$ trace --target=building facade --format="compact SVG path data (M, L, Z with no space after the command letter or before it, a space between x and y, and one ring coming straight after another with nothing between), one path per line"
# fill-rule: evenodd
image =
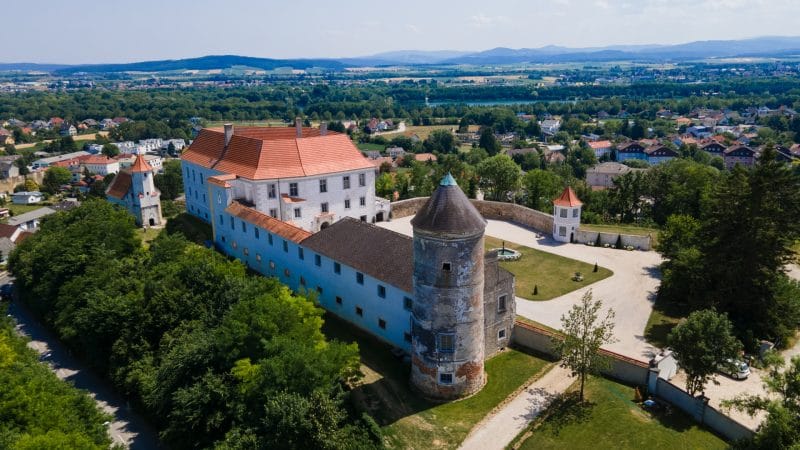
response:
M554 219L553 232L553 238L560 242L574 242L574 232L580 227L580 218L582 202L577 197L571 187L567 187L558 198L553 201L554 208L553 221Z
M159 226L163 224L160 200L160 193L154 184L154 170L145 160L142 156L137 156L133 164L130 168L120 171L114 178L113 182L106 191L106 196L109 201L125 208L134 216L136 224L140 226Z

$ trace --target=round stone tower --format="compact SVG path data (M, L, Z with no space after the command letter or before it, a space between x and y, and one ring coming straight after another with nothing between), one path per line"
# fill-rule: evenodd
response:
M413 281L415 298L412 313L412 361L411 384L427 397L444 400L460 398L478 392L485 384L484 359L484 233L486 222L460 189L449 173L440 183L437 189L411 222L413 227L414 270Z

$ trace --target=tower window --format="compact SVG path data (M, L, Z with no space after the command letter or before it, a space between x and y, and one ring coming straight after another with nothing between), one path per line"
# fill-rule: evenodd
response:
M336 274L340 274L341 272L341 267L340 263L336 262L335 261L333 266L334 270L335 275Z
M340 296L336 296L335 300L336 304L341 305L342 305L343 301L341 297Z
M305 278L302 275L299 280L299 284L302 286L305 286L306 284Z
M254 232L256 240L257 239L260 237L260 232L258 228L256 227L254 227Z
M322 204L321 202L321 212L324 213L328 213L329 211L329 206L327 202L323 202Z
M246 224L243 220L241 223L242 228L242 232L245 233L247 232Z
M287 241L284 240L282 243L283 245L283 251L288 253L288 245Z
M451 269L451 263L449 262L446 262L442 263L442 270L445 271L449 272Z
M315 265L319 267L320 265L321 267L321 256L319 254L315 254Z
M319 181L320 193L326 193L327 191L327 180L325 179L320 179Z
M304 260L304 250L302 247L298 247L298 257L300 260Z
M404 309L409 310L409 311L413 309L413 301L412 299L408 297L404 297L403 302Z
M273 238L272 234L269 234L268 232L267 238L268 236L268 241L269 245L273 245Z
M559 229L559 236L566 236L566 227L562 226L560 226Z
M579 210L580 209L576 208L574 209L573 210L573 218L577 218L579 214Z
M343 179L343 189L349 189L350 187L350 176L344 176Z
M453 382L453 374L451 373L443 373L439 374L439 383L442 384L452 384Z
M319 295L322 295L323 291L323 288L321 286L317 286L317 288L316 289Z
M502 295L498 298L497 307L498 312L504 312L506 309L507 295Z
M386 297L386 290L385 286L381 285L378 285L377 289L378 295L379 297L384 298Z
M560 217L565 218L567 217L567 214L568 212L566 208L560 208Z
M359 316L363 317L363 309L361 307L357 306L356 305L355 310L356 314Z
M384 329L385 331L386 327L386 321L383 319L379 319L378 322L379 328Z
M231 229L234 230L235 230L235 220L232 216L231 218Z
M361 196L359 200L360 206L364 207L365 205L366 207L366 197Z
M498 339L504 339L506 336L506 330L504 329L500 329L498 332Z
M288 268L287 268L285 269L284 270L284 274L286 277L290 277L290 272Z
M356 279L357 283L363 285L364 283L364 277L363 273L357 272L356 275Z
M301 208L294 208L294 217L297 218L301 218Z
M437 337L437 351L441 353L453 353L455 346L455 334L438 334Z

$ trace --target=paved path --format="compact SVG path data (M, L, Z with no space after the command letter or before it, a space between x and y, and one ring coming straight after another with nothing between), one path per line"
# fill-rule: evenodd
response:
M97 377L82 365L76 358L72 357L67 348L61 344L53 334L38 322L32 314L14 300L9 307L8 313L15 319L17 332L31 339L27 346L38 352L59 378L72 383L76 388L88 391L102 410L112 415L114 419L108 424L109 432L114 444L123 444L133 450L147 450L161 448L156 432L137 414L127 407L125 400L120 396L105 382ZM9 279L8 274L1 274L0 284L6 283Z
M461 450L484 450L503 449L535 419L556 397L564 392L575 380L570 375L570 370L555 366L541 378L534 382L515 398L500 410L484 419L468 436L460 446Z
M586 291L591 288L595 299L602 299L604 308L613 308L615 312L615 336L619 341L604 348L647 362L657 349L646 342L643 335L652 307L660 280L659 266L662 260L657 252L625 251L608 248L591 247L583 245L558 243L549 237L542 236L527 228L506 221L488 220L486 234L511 242L592 264L596 263L611 270L615 273L610 277L586 287L548 301L532 301L517 297L517 314L557 329L561 327L561 316L577 303ZM380 226L408 235L412 234L410 223L411 216L384 222Z

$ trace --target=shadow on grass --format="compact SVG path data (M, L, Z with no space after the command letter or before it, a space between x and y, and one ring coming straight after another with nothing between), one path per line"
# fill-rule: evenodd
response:
M574 424L583 423L589 419L595 404L587 400L581 403L578 391L572 391L559 396L553 400L542 419L542 428L546 429L554 435L558 436L562 428Z

